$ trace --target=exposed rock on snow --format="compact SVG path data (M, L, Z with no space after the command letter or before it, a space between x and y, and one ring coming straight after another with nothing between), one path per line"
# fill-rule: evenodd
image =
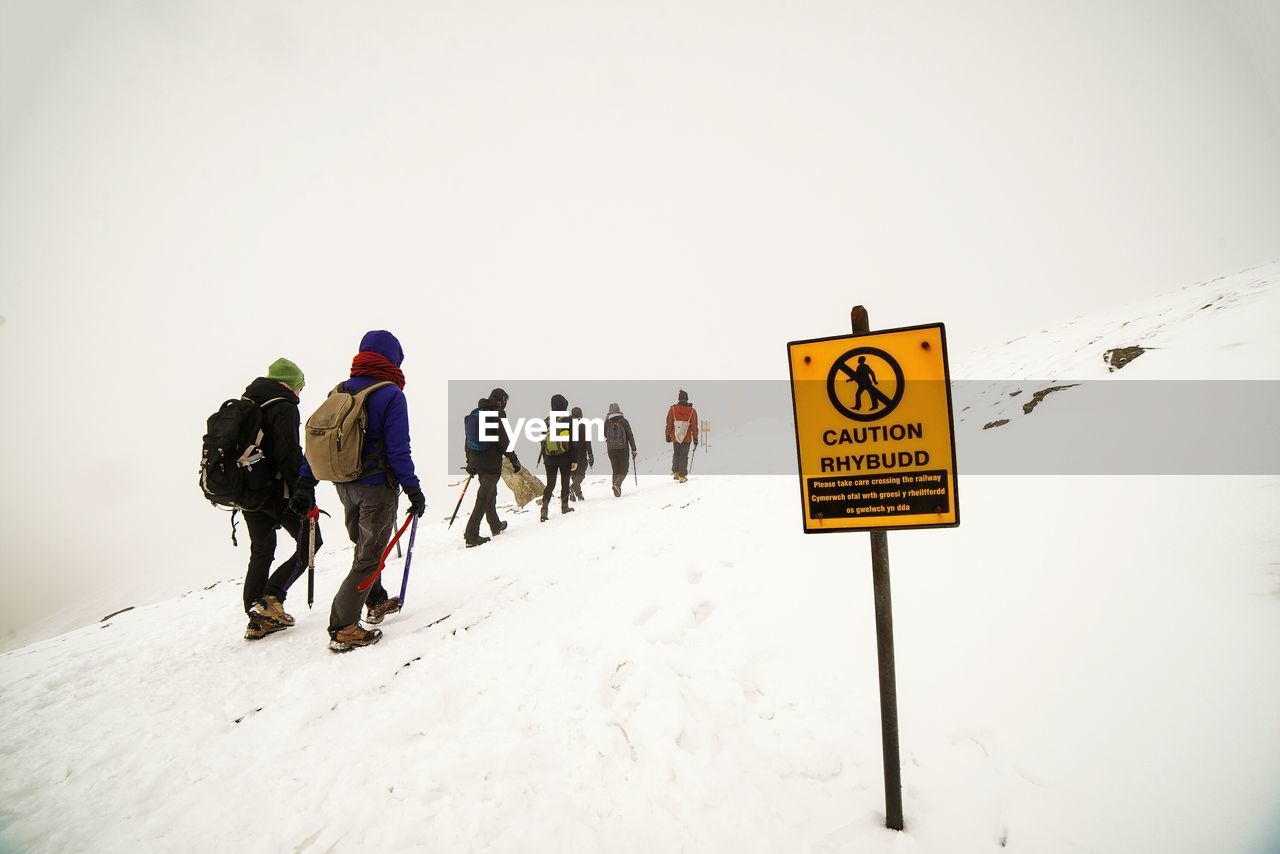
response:
M1040 403L1048 395L1071 388L1078 384L1065 384L1053 386L1034 392L1032 398L1023 405L1022 410L1024 414L1030 414Z
M1146 349L1140 346L1129 346L1109 349L1104 355L1104 360L1112 372L1120 370L1144 353Z

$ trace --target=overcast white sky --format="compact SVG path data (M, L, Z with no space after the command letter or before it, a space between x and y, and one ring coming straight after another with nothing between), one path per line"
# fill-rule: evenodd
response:
M845 331L850 303L866 302L878 327L945 320L953 349L965 349L1280 257L1280 5L1259 0L1232 2L598 2L287 3L162 0L0 0L0 353L10 382L0 452L3 468L0 645L11 631L34 634L242 573L247 549L230 550L224 520L200 501L195 472L204 417L282 354L307 372L304 413L342 376L363 330L388 327L404 340L416 453L437 508L445 499L445 400L447 380L477 378L480 387L522 378L764 378L785 376L785 341Z

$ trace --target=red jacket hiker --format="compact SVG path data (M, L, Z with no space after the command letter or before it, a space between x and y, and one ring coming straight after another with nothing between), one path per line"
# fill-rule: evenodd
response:
M696 409L689 403L687 391L679 390L678 402L669 408L666 423L666 441L673 444L673 456L672 471L673 477L682 482L687 478L690 445L696 447L698 440L698 415Z
M698 438L698 418L696 409L686 402L673 404L669 409L666 422L666 438L668 442L685 443L696 442Z

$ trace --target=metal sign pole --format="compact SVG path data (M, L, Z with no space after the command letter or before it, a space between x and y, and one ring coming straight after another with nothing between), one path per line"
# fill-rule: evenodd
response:
M896 680L887 531L871 531L870 535L880 688L883 762L885 783L886 827L901 831L904 827L901 792L901 776L896 694ZM868 311L860 304L851 310L852 333L857 334L870 332Z

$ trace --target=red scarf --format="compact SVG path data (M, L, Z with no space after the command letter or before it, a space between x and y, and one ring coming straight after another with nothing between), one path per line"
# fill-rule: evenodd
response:
M405 378L401 369L381 354L371 351L361 351L354 357L351 368L351 377L370 377L378 380L394 382L402 390L405 385Z

